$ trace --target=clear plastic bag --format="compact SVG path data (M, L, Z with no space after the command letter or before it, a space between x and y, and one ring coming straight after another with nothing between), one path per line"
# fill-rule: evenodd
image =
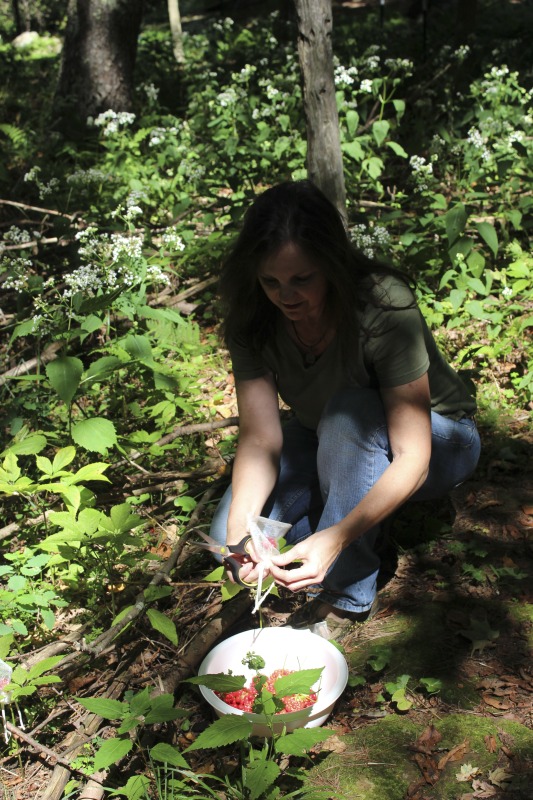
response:
M270 565L272 556L279 554L278 542L291 527L290 523L284 523L261 516L254 516L250 514L247 521L248 525L248 531L251 535L255 551L259 559L258 566L258 580L255 603L253 611L256 612L274 585L273 580L267 588L262 595L262 586L264 574Z

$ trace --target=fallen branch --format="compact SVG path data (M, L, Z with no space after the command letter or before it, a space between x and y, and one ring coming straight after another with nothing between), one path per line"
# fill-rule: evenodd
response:
M224 427L237 426L239 423L239 416L233 416L228 418L206 423L201 423L179 426L156 442L155 446L162 446L171 442L175 439L181 436L205 432L211 432ZM128 459L124 459L116 463L113 467L119 467L140 457L144 454L139 451L134 451L128 454Z
M28 211L34 211L48 215L53 215L62 217L72 221L74 221L80 212L76 212L72 215L65 214L54 209L49 209L37 207L14 201L8 200L0 199L0 205L8 205Z
M62 758L62 763L57 763L44 791L40 796L39 800L60 800L70 776L72 769L70 764L77 756L87 741L97 733L103 721L102 717L90 713L86 718L82 729L70 733L62 743L62 747L69 752L69 760ZM127 687L126 675L124 678L116 679L112 684L108 692L103 696L107 699L119 699Z
M29 372L36 368L38 365L46 363L55 359L57 355L57 351L62 347L62 342L54 342L47 347L43 352L40 357L36 357L24 362L9 370L0 376L0 386L3 386L10 379Z
M146 601L145 592L149 587L154 587L169 579L170 574L176 565L189 537L197 523L201 511L219 488L215 485L209 487L200 500L192 514L189 523L177 542L165 564L155 573L145 589L138 595L134 604L124 616L114 625L95 639L90 645L86 645L78 651L70 654L55 666L55 670L60 671L77 659L82 654L88 654L94 657L101 655L104 651L123 630L144 613L151 603Z

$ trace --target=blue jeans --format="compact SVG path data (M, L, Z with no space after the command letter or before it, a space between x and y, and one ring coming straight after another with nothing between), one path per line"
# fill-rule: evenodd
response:
M379 393L369 388L357 389L348 388L337 393L327 404L316 432L303 426L294 418L283 426L284 440L277 483L262 512L263 516L293 524L286 537L288 543L293 544L340 521L359 503L389 465L392 459L384 410ZM474 420L467 418L456 421L432 412L432 452L427 480L410 500L427 500L441 497L470 476L476 467L480 452L480 441ZM374 548L381 528L377 524L341 553L328 572L320 588L321 599L345 611L363 612L369 609L375 597L380 560ZM228 511L231 500L231 486L221 500L212 521L211 536L221 543L225 543Z

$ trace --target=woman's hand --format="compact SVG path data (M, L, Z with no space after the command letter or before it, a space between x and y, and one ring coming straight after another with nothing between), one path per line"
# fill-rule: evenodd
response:
M270 569L270 573L276 582L294 592L322 582L327 572L341 552L342 548L336 525L312 535L281 555L272 557L272 565ZM289 570L283 568L296 561L301 562L301 565Z

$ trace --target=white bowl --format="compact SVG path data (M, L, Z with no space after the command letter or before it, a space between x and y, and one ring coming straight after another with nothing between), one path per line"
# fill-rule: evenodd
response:
M345 658L338 649L327 640L307 630L299 630L288 627L273 627L246 631L222 641L209 652L200 665L198 675L227 673L246 676L246 686L256 673L241 663L249 651L265 659L265 667L259 671L263 674L270 675L276 669L298 670L324 667L322 675L313 688L319 694L314 705L299 711L275 715L273 729L278 734L284 727L288 732L300 727L317 727L323 724L330 714L336 701L344 690L348 679L348 668ZM253 725L252 734L260 736L268 736L272 733L265 715L247 712L233 707L226 703L211 690L204 686L200 686L201 693L219 717L229 714L244 715Z

